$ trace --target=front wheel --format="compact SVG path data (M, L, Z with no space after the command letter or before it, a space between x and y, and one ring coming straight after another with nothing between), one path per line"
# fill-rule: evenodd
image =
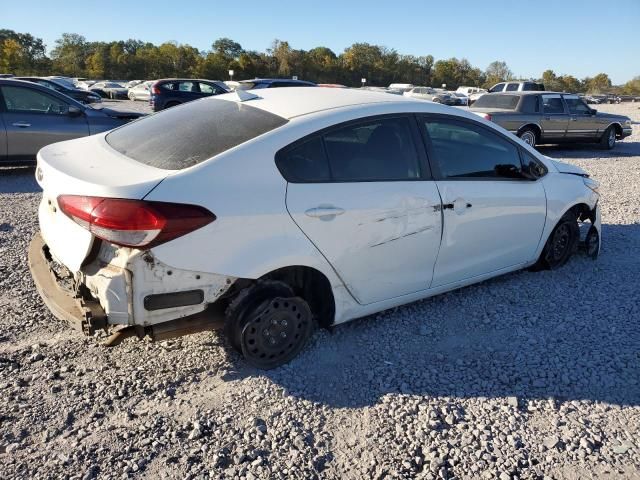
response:
M537 133L531 128L524 128L518 135L521 140L527 144L533 147L538 143Z
M565 213L556 226L549 237L536 264L531 268L534 270L540 270L545 269L554 270L562 266L566 263L577 248L580 234L576 215L571 211Z
M614 148L616 143L616 132L615 127L611 124L605 131L600 140L600 147L606 150L610 150Z

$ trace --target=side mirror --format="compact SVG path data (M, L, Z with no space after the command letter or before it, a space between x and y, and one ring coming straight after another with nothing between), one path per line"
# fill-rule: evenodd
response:
M522 177L526 178L526 179L534 181L543 176L545 172L544 168L534 161L530 161L528 164L524 164L521 169Z
M68 108L67 114L72 117L80 116L83 112L84 111L80 108L72 105L71 104Z

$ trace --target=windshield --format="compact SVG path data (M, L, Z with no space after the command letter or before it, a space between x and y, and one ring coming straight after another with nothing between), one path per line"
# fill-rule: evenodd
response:
M123 154L146 165L169 170L180 170L200 163L247 141L281 126L287 123L287 119L240 102L209 98L204 99L169 109L124 126L113 131L106 136L107 143L113 148Z
M491 108L510 109L512 110L516 108L519 102L520 96L516 95L498 94L491 93L482 95L473 105L474 108Z

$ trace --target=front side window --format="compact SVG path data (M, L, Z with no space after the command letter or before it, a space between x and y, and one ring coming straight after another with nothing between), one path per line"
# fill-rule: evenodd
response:
M543 112L546 114L564 114L564 106L560 95L542 95L543 103Z
M575 96L565 96L564 98L569 110L569 113L574 114L589 114L591 110L579 97Z
M503 83L499 83L490 89L489 92L502 92L505 84Z
M6 108L8 112L17 112L40 113L62 115L68 113L68 104L54 97L39 91L28 88L9 86L2 86L2 93Z
M333 182L397 181L421 179L419 159L411 131L410 122L407 117L387 117L336 128L290 148L285 148L276 155L276 163L284 178L288 181L296 183Z
M425 119L424 125L430 141L433 156L431 160L435 162L443 179L485 178L492 179L522 179L520 158L516 146L492 132L478 125L450 120L437 120Z

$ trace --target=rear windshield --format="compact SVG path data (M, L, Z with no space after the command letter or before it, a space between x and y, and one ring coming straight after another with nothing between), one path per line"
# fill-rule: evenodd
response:
M521 96L515 95L492 93L482 95L473 105L474 108L490 108L511 109L515 109Z
M114 149L127 156L144 164L162 169L179 170L198 164L216 155L287 123L286 119L260 109L239 102L208 98L175 107L124 126L113 131L106 136L107 143Z

